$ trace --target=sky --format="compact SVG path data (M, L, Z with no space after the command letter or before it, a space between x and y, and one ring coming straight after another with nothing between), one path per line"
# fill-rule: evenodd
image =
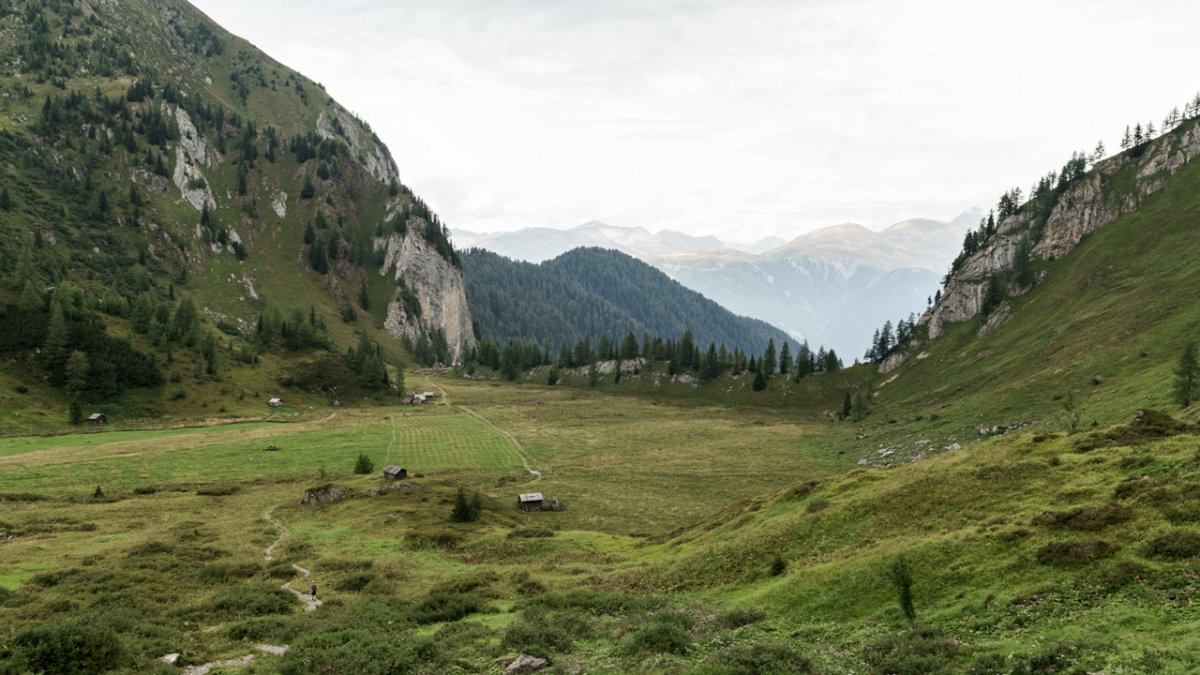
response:
M533 227L569 228L590 220L748 241L771 235L788 238L825 225L852 222L876 229L913 217L949 219L971 206L988 207L1007 188L1028 186L1079 150L1091 151L1101 139L1112 153L1126 124L1160 120L1200 90L1195 64L1200 62L1200 4L1192 0L1088 1L702 0L191 0L216 22L324 86L335 99L370 123L394 154L403 181L421 195L451 228L487 232Z

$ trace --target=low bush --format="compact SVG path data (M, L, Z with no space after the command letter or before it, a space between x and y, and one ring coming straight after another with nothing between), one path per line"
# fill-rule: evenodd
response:
M235 640L260 641L274 640L284 642L294 639L298 629L292 622L284 618L275 616L267 616L267 617L253 618L230 626L227 632L228 637Z
M564 592L548 593L532 601L532 606L556 610L575 610L595 615L607 614L614 615L627 615L635 611L649 608L653 602L648 599L615 592L580 590Z
M573 644L572 633L562 621L552 619L543 614L526 612L509 626L502 640L504 646L522 653L537 654L557 653L561 654L571 651Z
M1143 565L1130 561L1101 562L1094 570L1089 570L1081 576L1080 582L1092 586L1098 587L1109 593L1115 592L1139 579L1146 579L1154 572Z
M717 616L717 623L723 627L733 629L759 622L767 618L766 612L760 608L754 607L752 608L736 608L722 613Z
M951 664L957 655L959 646L955 640L947 638L938 630L933 628L917 627L900 634L886 636L869 643L864 650L864 659L873 672L901 675L921 673L952 672Z
M457 620L465 617L482 609L483 603L479 597L471 594L435 593L424 598L413 607L410 614L413 621L419 624L425 624Z
M240 491L240 487L236 485L217 485L213 486L207 486L196 490L196 495L207 496L227 496L232 495Z
M334 588L339 591L356 592L363 590L369 584L376 579L375 573L367 572L357 572L349 575L340 580L335 584Z
M224 591L213 598L209 604L213 610L231 616L259 616L291 613L298 605L291 593L274 586L242 586Z
M1034 524L1052 528L1076 531L1098 531L1113 525L1128 521L1132 516L1132 509L1119 504L1109 503L1096 506L1087 506L1061 512L1045 512L1034 519Z
M357 571L363 571L371 569L375 563L371 560L339 559L330 559L328 560L323 560L317 565L321 570L338 572Z
M78 673L100 673L130 665L129 658L122 641L112 629L106 626L85 624L81 622L67 621L63 622L51 622L18 632L12 640L16 667L13 672Z
M243 579L252 577L258 574L262 568L258 563L213 563L200 568L197 573L197 578L204 583L224 583L234 579Z
M1175 530L1158 536L1150 540L1145 547L1146 556L1157 560L1176 561L1191 558L1200 554L1200 533L1188 530Z
M358 629L349 629L317 633L297 640L285 654L280 663L280 672L284 675L339 675L343 673L354 673L364 675L378 675L415 672L421 669L430 669L439 659L439 650L435 642L387 632L374 632Z
M774 675L787 673L802 674L816 673L818 670L810 658L783 645L767 644L737 644L716 653L709 661L694 671L694 675Z
M654 653L686 654L691 651L693 642L692 635L686 630L675 623L661 620L650 623L640 628L620 641L618 648L619 652L628 655Z
M286 580L295 578L299 573L291 563L283 561L273 561L266 569L266 573L269 578Z
M1082 566L1097 560L1109 557L1116 552L1117 547L1103 540L1078 540L1074 541L1052 542L1040 547L1036 554L1036 560L1042 564L1060 567L1073 567Z

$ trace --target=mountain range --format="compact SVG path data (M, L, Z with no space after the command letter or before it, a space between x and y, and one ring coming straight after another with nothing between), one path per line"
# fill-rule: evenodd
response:
M848 356L860 355L869 346L872 330L885 322L923 311L961 245L964 233L983 217L981 210L971 209L948 221L917 219L904 221L878 232L856 224L836 225L815 230L787 241L772 236L738 249L712 236L697 237L665 229L653 234L643 228L616 227L593 221L569 230L534 228L488 235L453 230L454 242L486 249L514 259L539 262L577 247L590 246L615 249L645 260L688 288L701 293L734 313L766 321L796 339L829 346Z

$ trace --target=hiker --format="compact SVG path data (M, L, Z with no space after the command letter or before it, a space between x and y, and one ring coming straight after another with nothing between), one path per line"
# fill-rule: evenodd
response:
M313 601L316 601L317 597L317 586L315 582L311 584L311 596Z

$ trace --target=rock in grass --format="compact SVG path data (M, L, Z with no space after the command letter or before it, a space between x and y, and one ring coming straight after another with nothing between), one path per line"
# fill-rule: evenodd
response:
M527 673L531 673L546 667L550 664L547 659L525 654L521 654L505 668L504 675L519 675Z

